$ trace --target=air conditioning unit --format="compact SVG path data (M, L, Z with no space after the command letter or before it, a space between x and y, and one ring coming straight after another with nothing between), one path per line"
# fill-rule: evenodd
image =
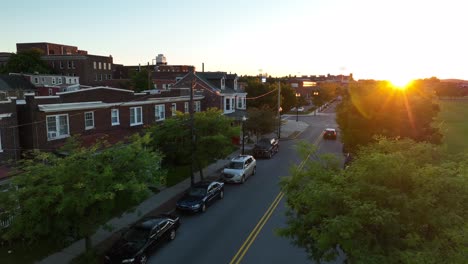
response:
M55 132L48 132L48 138L51 139L56 138L57 137L57 133Z

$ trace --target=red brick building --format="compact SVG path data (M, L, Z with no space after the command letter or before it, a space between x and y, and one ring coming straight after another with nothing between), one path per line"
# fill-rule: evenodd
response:
M189 100L189 91L185 89L177 89L165 91L154 90L143 93L134 93L133 91L106 87L95 87L75 91L58 93L54 96L36 96L32 95L26 96L26 103L20 106L18 110L20 117L19 123L22 124L19 131L22 150L38 149L43 150L54 150L65 143L66 139L73 135L81 135L81 139L86 143L91 143L103 136L111 143L123 140L128 136L142 130L145 126L164 121L177 111L188 112ZM205 97L200 95L194 95L195 111L202 111L201 100Z

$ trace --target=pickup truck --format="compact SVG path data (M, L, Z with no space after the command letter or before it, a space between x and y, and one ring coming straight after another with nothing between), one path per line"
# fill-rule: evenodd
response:
M256 158L263 157L270 158L279 151L279 143L278 139L274 138L261 138L255 146L254 145L253 152L253 156Z

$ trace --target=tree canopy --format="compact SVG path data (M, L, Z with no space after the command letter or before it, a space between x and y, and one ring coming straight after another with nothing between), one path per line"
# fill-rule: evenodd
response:
M203 112L196 112L194 115L195 139L195 163L201 174L204 167L219 158L223 158L232 151L232 136L239 136L239 128L231 125L232 119L224 116L220 110L213 108ZM148 129L152 134L152 143L154 147L161 150L165 155L164 163L168 165L185 165L190 164L191 143L190 122L189 113L183 114L178 112L177 116L166 119L162 124L156 124Z
M308 159L303 168L293 167L290 176L282 180L282 189L289 205L287 227L279 230L280 235L292 238L296 244L306 249L310 258L317 261L334 259L342 249L350 263L465 263L468 256L468 187L468 155L456 157L449 157L436 146L426 143L417 143L411 140L391 140L380 138L377 142L362 148L357 158L347 170L340 170L337 161L327 156L320 156L314 161ZM304 159L311 152L309 146L303 144L300 149Z
M247 86L245 90L248 94L248 98L257 98L254 100L248 100L248 107L251 107L261 109L268 108L276 114L278 107L278 93L273 91L278 90L278 82L273 80L269 82L262 83L258 77L242 77L247 82ZM297 105L295 92L290 85L285 83L286 82L281 82L281 106L284 112Z
M19 188L13 188L8 192L0 193L0 207L14 215L13 223L2 236L4 240L21 238L31 241L43 238L58 241L86 238L87 249L91 248L90 236L102 225L115 216L122 213L143 200L149 193L149 186L160 186L164 184L165 172L160 168L161 156L158 152L149 151L148 145L150 138L148 134L142 137L135 136L130 144L126 145L118 144L110 148L102 149L103 144L99 143L89 148L70 148L67 156L59 157L51 153L41 152L35 152L32 159L23 159L18 169L22 173L12 178L13 184Z
M42 54L40 50L34 49L20 52L16 54L12 54L7 63L4 67L0 68L2 73L28 73L32 74L36 73L43 74L52 73L53 69L44 61L40 59Z
M149 88L149 79L148 76L149 73L147 69L142 68L141 71L135 71L131 74L130 79L131 77L131 87L132 85L134 91L139 92L139 91L148 90L150 87L151 89L153 88L151 84Z
M262 135L273 132L278 126L278 119L275 113L268 108L263 108L257 109L259 108L248 107L248 119L245 121L244 126L245 131L252 133L258 138Z
M431 96L418 87L410 87L405 90L393 89L389 83L384 81L365 81L361 82L354 82L349 85L347 92L343 97L342 101L337 107L337 115L336 119L341 131L342 141L351 152L356 152L358 145L365 145L373 141L373 135L382 135L391 138L410 138L422 142L440 143L442 136L438 129L433 127L432 123L439 111L439 105L434 103Z

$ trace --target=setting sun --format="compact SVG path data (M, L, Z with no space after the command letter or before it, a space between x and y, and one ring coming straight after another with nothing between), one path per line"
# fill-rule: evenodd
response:
M392 86L397 89L403 90L405 89L411 84L412 80L399 79L395 79L390 81L389 81Z

